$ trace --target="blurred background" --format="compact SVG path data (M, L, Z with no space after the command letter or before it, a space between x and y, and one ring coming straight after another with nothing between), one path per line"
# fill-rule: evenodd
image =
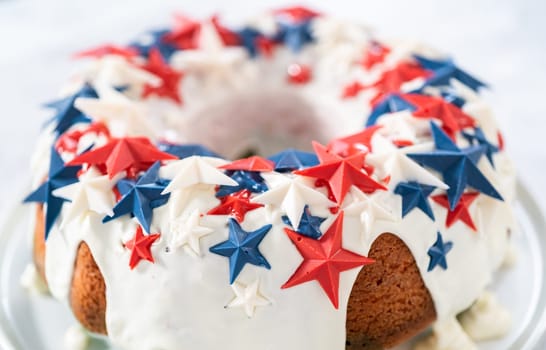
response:
M264 11L286 5L301 4L345 18L357 20L374 28L381 36L415 38L453 54L459 65L491 85L491 90L487 94L503 130L508 151L516 163L521 179L534 192L542 207L546 209L546 198L540 195L546 192L545 172L546 168L546 54L546 3L538 0L461 0L453 1L419 0L408 1L400 0L363 1L347 0L302 2L266 0L252 2L248 0L213 0L187 1L165 0L144 1L132 0L55 1L33 0L0 0L0 145L0 221L28 190L29 175L29 159L41 126L52 113L40 108L41 104L55 97L61 84L70 76L75 64L69 57L75 52L107 42L123 44L147 29L171 23L172 12L183 12L200 19L218 12L228 25Z

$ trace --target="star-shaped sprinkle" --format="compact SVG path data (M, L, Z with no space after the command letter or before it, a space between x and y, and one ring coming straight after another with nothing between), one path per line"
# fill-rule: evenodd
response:
M113 209L113 215L104 217L103 222L107 222L115 219L121 216L129 214L138 220L146 232L150 232L150 227L153 215L153 209L166 204L169 198L169 194L161 194L165 189L167 181L159 178L159 173L160 162L155 162L136 182L134 181L125 179L118 182L117 188L122 196L120 200Z
M91 212L113 216L114 214L112 209L115 203L115 197L112 190L115 185L124 175L122 172L112 179L105 175L104 176L94 167L92 167L79 177L79 182L57 189L53 193L55 196L63 198L71 202L66 213L65 220L71 221L82 217Z
M345 86L341 95L342 99L347 99L352 98L358 96L360 92L367 88L362 83L358 81L353 81Z
M422 184L414 181L402 182L397 185L394 191L395 194L402 196L402 217L404 217L411 211L416 208L420 209L424 213L434 221L434 215L428 201L428 198L435 189L435 187Z
M293 149L286 149L286 150L271 156L267 158L275 163L274 171L279 172L290 172L294 170L299 170L307 168L319 164L318 157L314 153L306 152L301 151Z
M200 224L200 218L201 216L198 209L195 209L188 217L180 217L170 222L170 231L172 238L169 247L175 249L186 246L194 253L198 256L201 256L200 241L201 238L213 232L215 230Z
M183 74L179 71L172 68L165 61L158 50L152 48L152 50L147 61L141 68L159 77L161 81L159 85L145 84L142 93L142 97L145 98L154 95L167 98L172 100L178 104L182 104L182 99L180 95L180 84Z
M406 94L402 97L417 107L412 113L415 117L439 119L442 123L442 127L451 138L454 139L457 132L465 128L475 126L475 119L463 112L460 108L440 97L430 96L418 94Z
M383 115L388 113L392 113L407 110L413 111L417 108L412 104L410 103L399 94L395 93L390 93L384 97L381 101L374 106L371 112L366 121L366 126L371 126L376 124L379 118Z
M293 63L288 65L287 72L287 79L289 83L298 85L303 84L307 84L312 78L312 71L310 66L302 64L297 63Z
M254 231L244 231L236 220L230 218L229 223L229 238L225 241L215 245L210 248L210 252L229 258L230 278L230 285L234 282L241 271L247 263L257 266L262 266L270 270L271 266L259 250L259 245L273 226L269 224L264 226Z
M164 167L163 173L172 178L171 183L165 188L165 193L181 190L197 184L221 185L228 186L237 186L238 183L218 169L219 164L224 164L224 161L218 158L198 156L192 156L184 159L171 162Z
M55 109L56 113L54 117L48 122L56 124L54 129L58 135L62 134L68 130L73 125L77 123L90 123L91 119L86 115L76 108L74 104L77 99L81 97L96 98L98 97L97 93L93 87L86 83L78 91L71 95L62 99L48 103L44 106Z
M274 15L280 20L283 20L291 22L305 22L310 20L320 15L320 13L305 7L299 6L294 6L278 9L273 11Z
M98 166L102 170L104 169L111 179L123 170L127 172L128 177L133 178L141 171L146 170L157 161L162 160L171 160L177 157L160 151L152 144L148 138L142 137L127 137L125 138L114 138L104 146L79 155L69 162L69 165L81 165L85 164Z
M262 204L250 202L250 198L251 192L248 190L242 190L226 196L225 196L220 199L221 203L214 208L210 209L207 213L209 215L230 215L234 217L239 222L243 222L247 212L251 211L264 206Z
M496 199L503 200L501 196L489 181L482 173L477 166L478 161L485 152L484 146L473 146L463 149L458 148L456 144L435 124L431 122L432 136L433 134L436 151L425 153L420 153L408 154L408 156L422 165L433 169L441 173L444 181L449 187L447 194L451 210L454 210L467 186L469 186L482 193Z
M83 151L88 149L94 143L86 143L90 139L94 141L102 138L106 140L110 140L110 133L106 125L100 122L95 122L84 127L86 128L78 128L66 132L59 137L56 142L55 145L56 150L62 154L66 152L74 154L83 152Z
M485 154L491 165L494 167L493 154L499 152L499 148L488 141L483 131L479 126L474 129L474 134L469 133L464 131L462 132L463 136L467 139L470 144L475 144L480 145L485 147Z
M184 159L193 156L199 156L210 157L221 158L221 156L202 145L198 144L179 144L163 142L158 145L158 148L162 151L174 155L180 159Z
M261 53L263 47L262 46L263 43L268 40L260 31L254 28L247 26L236 32L238 36L242 46L246 49L252 59L257 56ZM267 50L265 53L267 54Z
M136 230L135 234L133 238L124 244L126 248L130 250L130 256L129 265L132 271L138 264L142 260L146 260L153 263L155 262L151 251L151 247L154 242L161 237L159 233L144 235L143 232L142 227L139 225Z
M268 190L268 188L259 172L249 171L228 171L227 175L238 184L234 185L220 185L216 193L216 197L222 197L243 190L247 190L253 193L262 193Z
M132 62L122 57L109 55L102 58L91 61L86 69L82 72L82 77L87 80L93 82L93 86L105 88L110 87L128 87L132 90L134 88L139 88L145 84L150 84L155 86L161 84L161 79L151 73L140 68Z
M365 238L370 237L373 228L376 221L382 221L395 222L397 219L390 209L382 202L382 197L378 194L368 195L357 189L353 188L350 193L353 199L352 203L344 207L343 210L346 215L352 215L359 216L364 229L363 232Z
M268 191L253 198L252 202L275 205L281 208L287 215L294 227L298 227L300 223L300 219L305 209L306 205L315 205L332 206L336 204L330 202L326 196L320 192L307 185L305 179L299 176L294 177L278 174L265 174L263 175L270 187Z
M380 126L373 126L367 128L360 132L350 135L332 140L327 146L329 152L336 154L343 157L347 157L355 154L362 153L368 153L372 151L372 145L371 141L376 132L382 127Z
M174 29L163 36L163 41L180 49L185 50L193 50L199 47L198 37L200 33L201 27L200 23L186 16L182 15L176 15L176 25Z
M359 63L366 69L372 69L375 65L383 62L388 54L391 52L391 49L384 45L376 41L372 41L365 52L362 59Z
M380 78L374 83L371 86L377 90L376 96L372 99L372 105L374 105L381 101L385 95L395 92L399 92L403 84L417 78L425 78L430 76L430 72L424 69L420 66L416 64L408 62L400 62L398 65L391 69L384 71Z
M45 182L23 200L26 203L31 202L46 203L45 220L45 238L47 238L52 227L59 215L66 199L60 197L53 193L57 189L70 185L78 181L77 174L81 168L80 166L66 166L58 152L52 146L48 177L48 178Z
M301 215L298 225L293 225L288 216L283 216L282 219L285 224L290 226L295 229L296 232L300 234L311 238L318 239L321 237L322 233L320 229L321 224L327 219L317 216L313 216L311 213L308 205L306 205Z
M292 52L297 53L301 51L305 45L312 43L315 40L312 33L311 28L311 19L306 21L296 23L292 22L286 22L282 21L278 23L279 26L277 34L274 36L273 40L278 43L282 43L288 47Z
M433 71L434 75L426 80L426 85L435 86L450 85L450 81L452 78L456 79L472 89L472 90L477 91L482 87L486 87L487 85L456 66L452 59L442 60L433 60L415 54L414 57L425 69Z
M108 55L115 55L120 56L126 59L130 59L138 55L139 53L135 48L129 47L125 47L116 45L108 44L103 45L79 52L74 55L75 58L101 58Z
M428 250L428 254L430 258L429 266L427 271L431 271L438 265L446 271L448 267L447 263L446 256L453 246L453 243L449 241L444 243L443 238L440 232L437 232L437 239L433 246Z
M288 288L311 281L316 280L325 292L336 309L339 307L339 277L341 272L365 265L373 263L373 260L342 248L343 218L343 210L338 216L322 237L318 240L299 234L291 229L285 228L286 233L304 259L295 272L281 288L283 289Z
M275 164L271 161L258 156L252 156L247 158L236 160L230 163L218 167L225 170L240 170L258 172L269 172L274 170Z
M165 29L161 29L159 30L155 30L145 33L142 38L129 44L130 48L135 51L141 56L148 59L152 51L157 51L162 56L164 60L168 61L174 53L178 52L178 48L174 45L168 42L167 42L166 38L171 32Z
M446 221L446 227L451 227L458 219L464 223L473 230L478 231L475 225L469 210L470 206L479 195L479 193L471 192L468 193L464 193L455 208L456 209L451 210L449 204L448 197L445 195L439 195L431 197L433 201L437 203L448 210Z
M295 171L295 174L306 176L326 181L328 184L334 198L338 204L341 204L347 193L353 185L367 193L371 193L379 189L386 189L383 185L377 182L373 179L363 170L365 153L358 153L345 158L328 152L325 147L315 142L314 147L320 161L320 165L301 170Z
M253 317L255 312L256 307L270 305L271 301L264 296L259 290L259 279L257 279L251 283L247 285L237 282L233 283L231 286L236 296L226 305L226 308L240 307L243 308L246 314L249 318Z

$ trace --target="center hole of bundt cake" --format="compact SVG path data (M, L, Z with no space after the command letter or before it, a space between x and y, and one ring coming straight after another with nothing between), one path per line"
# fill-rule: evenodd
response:
M199 111L184 132L184 137L188 142L201 144L229 159L235 159L254 155L258 155L266 157L288 148L293 148L304 151L313 150L311 141L315 140L325 144L332 136L319 111L298 94L287 91L266 91L262 90L229 97L216 102L212 101Z

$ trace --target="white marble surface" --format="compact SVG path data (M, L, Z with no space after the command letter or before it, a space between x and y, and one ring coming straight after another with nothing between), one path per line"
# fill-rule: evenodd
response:
M334 1L312 1L313 7L344 17L356 19L375 27L381 35L417 38L455 55L456 60L464 67L492 85L489 98L502 125L508 149L516 162L521 175L546 209L544 171L546 167L546 87L546 22L543 15L546 10L546 3L538 0L466 0L448 1L426 0L391 0L371 1L338 0ZM252 6L248 0L226 1L217 0L185 1L161 0L147 1L127 0L61 1L32 0L0 0L0 137L0 218L19 200L28 181L28 160L41 125L50 114L40 108L40 103L50 100L75 66L69 58L71 53L107 41L123 43L145 29L168 22L171 12L177 10L203 17L214 12L223 12L228 23L289 2L268 0Z

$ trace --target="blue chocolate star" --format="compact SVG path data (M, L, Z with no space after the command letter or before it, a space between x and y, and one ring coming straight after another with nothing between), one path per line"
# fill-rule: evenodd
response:
M171 31L163 29L161 30L157 30L151 31L145 34L145 35L149 37L149 41L145 42L141 42L137 41L130 43L129 46L137 50L140 56L147 58L153 49L157 49L163 58L164 60L168 61L173 54L180 49L170 44L163 41L163 37Z
M305 45L313 42L314 40L311 29L311 20L295 23L291 23L280 21L278 33L274 36L273 40L276 42L283 43L291 50L295 53L299 52Z
M275 166L274 170L278 172L289 172L295 170L299 170L314 166L319 164L318 157L313 153L300 151L293 149L288 149L281 152L271 156L268 159L274 162Z
M57 114L48 121L48 123L56 122L55 129L58 135L62 134L66 131L73 125L77 123L90 123L91 119L79 110L75 108L74 104L77 98L83 97L84 98L98 98L98 95L91 85L85 83L81 89L74 94L65 98L44 104L46 107L55 109Z
M469 186L480 192L496 199L503 200L502 197L484 175L480 171L477 166L478 161L485 152L485 146L473 146L463 149L459 149L453 142L435 123L431 122L431 128L434 141L436 147L436 151L418 154L408 154L408 156L423 166L431 168L441 173L444 181L449 187L447 194L451 210L455 209L466 187Z
M445 270L448 268L447 263L446 256L448 252L452 249L453 243L449 241L444 243L441 233L437 231L437 239L433 246L428 250L428 254L430 258L429 266L427 271L431 271L438 265Z
M467 139L470 144L475 144L475 141L479 145L485 147L485 153L487 158L492 166L494 167L493 154L499 152L499 148L488 141L483 131L480 127L474 128L474 135L464 131L462 132L463 136Z
M201 156L221 158L218 154L210 150L204 146L199 144L181 144L159 143L158 148L162 151L171 154L181 159L187 158L191 156Z
M408 182L401 182L395 187L394 193L402 196L402 217L404 217L415 208L418 208L434 221L435 219L428 200L429 195L434 191L435 187L418 183L414 181Z
M254 193L262 193L268 190L268 188L264 181L259 172L249 171L241 171L239 170L235 171L228 171L225 173L239 184L235 186L224 185L220 185L216 193L216 197L223 197L236 192L246 189Z
M33 192L24 199L25 203L31 202L46 203L45 226L45 238L47 239L51 228L58 217L63 205L63 203L68 200L56 196L52 194L54 190L74 183L78 181L77 176L78 171L81 169L81 166L71 166L65 167L64 163L58 152L52 146L51 153L49 172L47 181L45 182Z
M371 112L366 122L366 127L372 126L376 124L378 119L383 115L387 113L392 113L404 110L414 111L416 108L415 106L407 101L400 95L395 93L389 94L376 105Z
M259 55L259 50L257 44L257 39L265 36L261 32L254 28L250 27L246 27L236 32L240 40L243 47L248 51L249 55L253 58Z
M450 85L450 79L456 79L475 91L482 87L486 87L487 85L459 68L455 65L452 59L442 60L432 60L415 54L414 57L423 68L433 71L432 77L428 78L424 85L435 86L441 86Z
M327 219L317 216L311 215L308 205L306 205L302 213L299 225L295 232L300 234L314 239L319 239L323 233L320 230L320 225ZM282 217L283 222L287 225L292 226L292 224L287 215Z
M124 215L129 214L136 217L146 232L150 233L150 226L153 214L153 209L166 204L169 198L170 194L161 194L168 184L168 180L160 179L158 175L160 162L156 162L136 181L125 179L120 180L116 185L122 196L121 200L117 203L113 209L114 215L105 217L102 222L107 222Z
M248 232L242 229L238 222L231 217L229 220L229 236L228 240L215 245L210 248L210 252L223 256L229 257L230 277L230 285L234 282L247 262L253 265L260 266L270 269L271 266L259 250L258 246L272 227L271 223L254 231Z

